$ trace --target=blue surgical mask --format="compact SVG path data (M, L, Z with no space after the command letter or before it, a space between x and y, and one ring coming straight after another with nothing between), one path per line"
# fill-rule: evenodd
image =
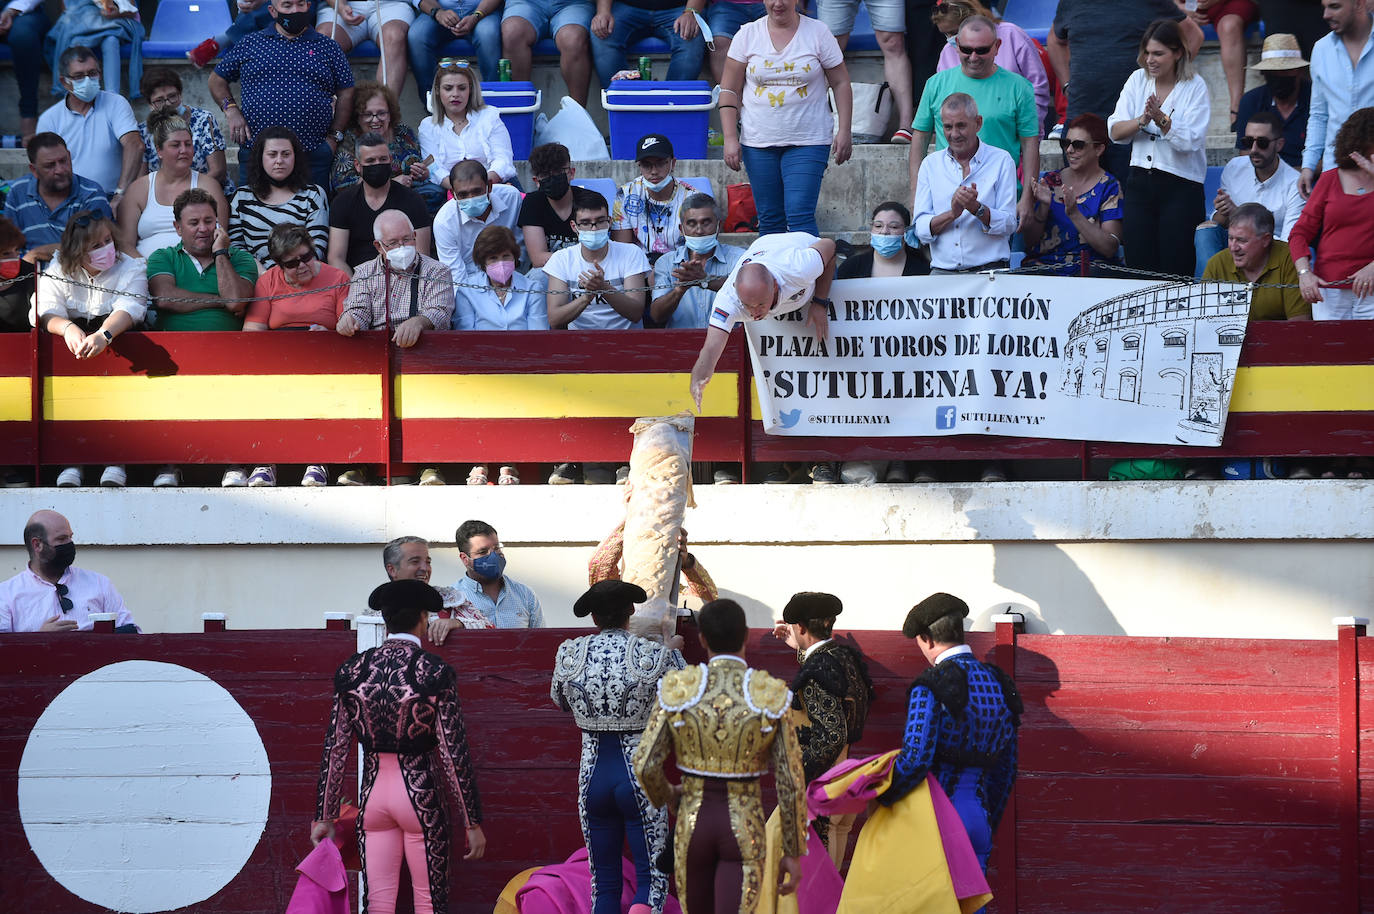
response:
M904 238L900 235L886 235L873 233L870 237L870 243L873 249L879 256L892 257L901 249Z
M717 247L718 241L716 234L701 236L684 236L684 241L687 248L694 253L703 254L711 252Z
M476 218L482 215L488 208L490 203L488 194L484 194L480 196L457 200L458 206L462 214L471 218Z
M472 564L472 569L475 574L489 581L499 579L502 575L506 566L506 560L503 554L495 551L486 555L474 558Z
M600 250L608 245L610 233L608 229L600 229L591 231L579 230L578 235L580 244L589 250L595 251Z
M645 186L650 190L654 192L658 192L663 190L669 186L673 181L673 177L670 173L658 182L654 183L644 179Z
M83 102L91 102L99 93L101 89L99 78L89 76L72 81L71 93Z

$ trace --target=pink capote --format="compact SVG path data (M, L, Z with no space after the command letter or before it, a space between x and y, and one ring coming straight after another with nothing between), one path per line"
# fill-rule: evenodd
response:
M546 866L536 871L516 894L516 904L520 914L590 914L592 883L586 847L577 849L564 863ZM623 874L621 906L624 910L633 902L635 891L635 869L630 860L622 859ZM682 910L675 898L668 896L663 909L664 914L682 914Z
M807 797L809 810L813 816L864 812L869 801L877 798L879 792L890 783L891 769L897 755L896 751L885 754L890 757L885 765L873 765L881 756L844 760L808 785ZM956 897L965 898L988 891L988 884L961 819L936 779L928 773L927 781L939 831ZM875 769L855 779L836 795L830 796L826 786L865 766L871 766Z
M286 914L350 914L346 872L340 851L332 841L325 840L320 842L295 869L301 874L286 909Z

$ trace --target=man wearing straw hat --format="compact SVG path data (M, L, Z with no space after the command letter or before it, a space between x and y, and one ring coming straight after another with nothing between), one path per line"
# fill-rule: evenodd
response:
M1245 136L1246 124L1253 115L1261 111L1271 111L1282 120L1284 145L1279 158L1295 169L1301 168L1302 155L1305 144L1312 89L1308 61L1303 58L1297 37L1291 34L1278 33L1269 35L1264 41L1260 60L1249 68L1263 76L1264 85L1246 92L1240 102L1236 119L1237 149L1241 148L1241 138Z

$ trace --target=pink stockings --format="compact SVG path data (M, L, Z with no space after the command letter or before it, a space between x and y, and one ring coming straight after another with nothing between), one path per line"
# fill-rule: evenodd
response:
M378 753L378 771L362 815L362 829L365 835L365 863L369 914L395 914L401 864L404 857L413 884L415 914L433 914L423 832L406 789L396 755L389 753Z

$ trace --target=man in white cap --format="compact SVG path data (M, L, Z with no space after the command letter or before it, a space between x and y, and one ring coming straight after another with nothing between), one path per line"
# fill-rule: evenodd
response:
M829 308L833 305L827 297L834 273L835 243L800 231L760 236L735 266L716 296L708 319L707 336L692 372L690 391L699 411L704 390L713 373L734 325L747 319L759 320L807 309L807 322L822 340L828 337Z
M1279 158L1295 169L1301 168L1302 155L1305 144L1312 89L1308 61L1304 59L1296 35L1280 33L1269 35L1264 41L1260 60L1249 68L1259 73L1264 78L1264 84L1247 92L1242 96L1236 118L1237 143L1236 148L1240 149L1249 119L1259 111L1271 111L1282 120L1284 145Z

